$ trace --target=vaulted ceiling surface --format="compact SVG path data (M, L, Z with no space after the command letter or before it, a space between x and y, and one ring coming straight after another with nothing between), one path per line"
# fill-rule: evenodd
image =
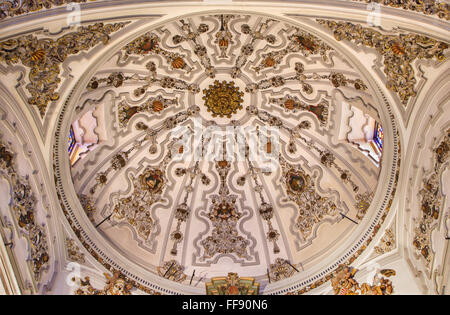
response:
M203 293L203 286L210 278L234 272L257 279L266 293L305 292L324 283L341 264L363 263L376 252L380 255L393 250L402 239L403 214L393 219L403 201L398 183L406 175L399 168L412 163L410 155L401 157L400 148L412 151L411 125L417 123L429 89L440 91L433 96L429 115L444 108L438 77L444 77L448 44L439 36L427 36L413 32L405 17L416 16L431 34L438 35L444 8L416 7L384 9L383 27L366 24L365 16L354 15L363 3L342 6L342 21L330 16L332 11L316 11L315 5L299 4L300 12L293 2L286 5L293 9L288 15L263 8L257 12L198 8L201 13L176 14L178 7L155 23L153 19L166 8L156 6L147 20L137 17L135 10L124 6L126 18L103 20L93 16L93 7L103 3L86 3L82 26L67 28L52 18L47 28L22 37L8 37L0 43L3 100L13 96L29 105L23 111L27 121L21 128L33 130L41 150L36 159L47 160L54 174L56 212L65 215L63 227L42 230L46 239L63 240L67 252L56 258L58 250L51 243L49 266L57 259L87 263L114 273L113 282L126 276L133 286L149 293ZM431 224L416 251L433 267L443 255L436 254ZM1 116L14 129L21 112ZM16 18L24 22L45 15L46 10ZM447 118L439 116L439 123L429 133L438 135ZM7 136L5 150L20 153ZM51 288L51 277L44 269L45 288ZM8 35L12 17L2 17ZM446 213L439 214L426 222L438 222ZM113 18L118 2L105 14ZM411 175L419 183L421 172ZM10 90L4 99L3 84ZM407 194L416 194L413 184ZM377 138L382 127L384 139ZM405 241L412 244L409 231ZM407 219L414 221L414 211ZM398 15L398 24L391 18Z

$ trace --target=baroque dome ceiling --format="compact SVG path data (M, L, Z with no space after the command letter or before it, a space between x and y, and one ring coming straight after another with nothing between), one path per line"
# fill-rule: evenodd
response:
M191 1L9 1L0 4L0 290L28 294L206 294L239 294L389 294L445 292L450 287L449 248L450 210L447 197L450 192L448 169L449 136L448 1L341 0L337 1Z
M363 251L354 247L355 242L363 245L379 218L378 208L368 212L377 187L381 169L381 151L341 141L340 135L349 132L349 116L345 109L352 106L364 113L363 124L372 125L381 120L364 77L346 58L325 41L302 27L266 16L230 13L188 16L146 31L127 42L97 65L80 97L72 122L75 138L78 130L84 135L95 134L91 145L71 157L71 172L75 190L79 200L80 222L74 224L77 233L88 234L96 226L95 244L113 248L114 256L100 257L106 261L120 259L156 276L186 284L189 280L197 284L231 271L254 278L264 285L320 271L350 253L358 256Z

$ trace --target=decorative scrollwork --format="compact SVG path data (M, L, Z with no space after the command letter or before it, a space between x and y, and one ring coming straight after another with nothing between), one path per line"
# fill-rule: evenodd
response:
M396 8L401 8L405 10L409 10L421 13L428 15L437 15L439 18L449 20L449 4L439 0L429 0L425 1L421 0L351 0L356 1L370 3L375 3Z
M360 285L354 277L358 270L354 268L345 266L340 266L333 276L331 282L335 295L391 295L393 291L392 281L381 276L391 277L396 275L395 271L391 269L380 270L374 277L373 284L364 283Z
M243 277L239 277L237 273L229 273L227 277L220 277L212 278L210 283L206 283L206 289L207 295L258 295L260 286L258 282L256 282L254 278Z
M29 240L30 248L30 263L35 281L39 281L44 270L48 267L50 258L47 237L44 227L37 222L35 216L36 198L30 185L28 176L24 177L17 173L14 159L14 155L8 147L0 141L0 175L4 175L10 180L12 187L12 197L11 206L17 223L19 227L24 233Z
M135 115L141 112L144 112L152 114L156 114L161 112L170 106L174 106L178 105L178 99L167 99L160 96L155 97L151 97L145 101L145 102L138 106L131 106L124 101L118 105L118 115L119 121L122 127L126 127L131 118Z
M215 42L218 46L221 52L220 58L227 58L227 51L230 45L235 43L232 39L232 34L229 29L228 24L231 19L235 18L235 15L225 15L221 14L223 15L216 15L215 17L220 19L221 26L219 31L217 32L215 36L216 38Z
M86 0L2 0L0 3L0 19L29 13L42 10L43 9L49 9L56 6L59 6L70 3L83 3L88 1ZM89 0L94 1L96 0Z
M373 48L383 57L384 65L384 71L387 77L386 86L391 90L397 93L403 105L407 106L409 100L417 94L414 88L417 82L414 70L412 66L413 62L419 59L437 59L439 62L445 60L444 51L448 48L448 44L423 35L412 34L386 35L370 28L348 22L340 22L318 19L318 23L333 31L335 39L339 41L346 40L353 42L357 45L361 45Z
M58 86L61 81L59 75L61 70L60 65L71 55L77 54L81 51L88 50L100 43L107 44L109 40L109 35L125 26L126 23L107 24L99 23L92 25L78 27L75 31L64 35L54 40L50 38L39 38L33 35L29 35L0 42L0 62L5 62L9 65L20 62L29 69L28 78L30 82L26 87L32 96L28 99L28 103L37 107L42 117L45 115L48 104L51 102L59 99Z
M384 235L381 239L380 242L374 249L374 250L377 255L381 255L387 253L391 251L395 248L395 236L394 232L392 228L387 228Z
M213 117L219 116L220 118L225 116L229 118L239 110L243 108L242 105L244 93L240 91L239 87L234 86L234 82L228 82L226 81L220 82L216 80L213 85L210 85L208 89L203 90L204 95L203 99L208 110L208 112L212 113Z
M270 265L268 277L269 275L271 282L274 281L274 282L282 280L290 277L294 275L295 271L295 270L286 260L281 258L277 258L274 263Z
M229 195L229 190L226 184L226 179L230 169L230 163L226 161L220 161L216 163L216 168L219 173L221 180L221 186L219 195L212 195L212 203L208 217L211 221L214 227L212 234L201 241L204 251L204 258L210 258L217 254L229 254L234 253L239 257L244 258L248 258L247 247L250 242L238 234L237 228L237 223L242 216L236 205L237 196L233 195Z
M298 110L311 112L316 116L322 126L326 125L328 120L329 106L328 101L324 100L315 106L307 104L301 101L298 97L286 95L285 97L281 98L270 98L269 103L278 105L279 106L285 108L286 111L292 111L294 112Z
M124 57L125 61L131 54L144 55L148 55L150 54L163 56L172 69L182 69L189 73L192 69L185 61L185 56L178 53L170 52L160 47L160 38L156 35L150 32L141 36L130 43L123 48L126 53Z
M127 280L120 272L116 272L111 276L105 272L104 275L107 281L105 287L102 289L96 289L91 285L89 277L85 277L84 280L80 279L80 287L75 290L75 295L131 295L131 291L133 287L132 283Z
M170 260L163 263L163 265L157 268L158 270L158 274L162 277L169 279L176 282L183 282L186 278L187 276L183 273L184 269L184 267L174 260Z
M151 205L161 199L161 194L167 181L162 171L153 167L147 167L139 176L133 179L133 184L134 188L133 193L130 197L120 199L113 210L114 215L113 218L118 221L126 220L130 225L135 227L139 235L146 240L149 238L154 226L154 222L151 216L150 209Z
M308 33L303 32L297 28L295 34L288 37L289 41L290 41L287 47L281 50L271 52L262 55L262 62L257 66L253 68L257 72L267 68L271 68L276 69L277 67L288 54L300 52L305 56L314 55L321 55L324 61L329 60L328 53L333 49L316 37Z
M314 182L311 180L310 176L305 173L300 166L293 166L287 163L284 158L280 157L280 163L283 173L282 181L287 193L289 199L295 202L298 206L299 211L295 226L300 233L303 239L307 239L313 231L313 227L327 217L333 217L339 212L334 202L329 198L320 196L316 191Z
M74 240L70 238L66 238L65 240L65 244L67 252L68 258L72 261L77 262L82 264L85 263L85 258L83 253L81 252L79 247Z
M421 197L421 202L420 206L421 214L418 219L415 229L415 235L413 241L414 248L417 253L425 262L426 266L430 266L434 256L432 249L432 239L431 235L433 230L436 226L442 212L443 198L441 191L441 182L439 177L443 167L450 159L450 129L448 129L443 139L440 143L434 150L434 166L431 174L423 179L423 188L418 192Z

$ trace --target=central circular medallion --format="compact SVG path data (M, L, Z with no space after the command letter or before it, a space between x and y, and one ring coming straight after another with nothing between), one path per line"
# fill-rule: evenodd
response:
M211 84L208 88L203 90L203 99L207 108L208 112L211 112L213 117L224 117L231 118L232 115L237 113L237 111L243 108L242 106L244 93L240 91L239 87L235 86L234 82L230 82L224 81L220 82L217 79L212 86Z

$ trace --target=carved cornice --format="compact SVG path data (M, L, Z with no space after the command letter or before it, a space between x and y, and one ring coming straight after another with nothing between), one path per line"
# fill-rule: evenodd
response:
M405 10L412 11L425 14L426 15L435 15L442 19L449 20L449 4L444 2L440 0L430 0L426 1L422 0L351 0L354 1L361 2L365 2L369 4L378 4L395 8L400 8Z
M435 149L434 147L433 168L430 174L423 179L423 186L418 193L421 197L420 212L414 231L414 238L412 243L413 247L418 255L424 262L427 268L430 268L434 257L434 253L432 243L432 232L437 226L437 224L442 216L443 211L442 207L444 197L441 192L442 190L440 176L443 169L448 163L450 159L450 129L448 129L445 134L443 139Z
M9 17L21 15L42 10L43 9L50 9L54 7L65 5L71 3L83 3L89 1L87 0L1 0L0 5L0 20ZM94 1L96 0L88 0L90 1Z
M382 276L388 277L395 276L396 274L395 270L389 269L380 270L374 277L372 284L366 283L359 284L357 280L354 277L358 270L354 268L345 266L340 266L336 272L335 272L331 281L335 295L391 295L394 291L391 280L385 278Z
M66 5L72 3L83 3L96 1L100 0L1 0L0 5L0 20L10 17L17 16L39 11L45 9L50 9ZM370 4L377 4L394 8L398 8L428 15L433 15L445 20L449 20L449 4L439 0L430 0L426 1L414 0L350 0L357 2L364 2ZM226 49L231 42L232 44L231 35L228 29L228 25L229 17L234 17L231 15L227 15L223 21L224 26L224 30L220 32L217 42L221 50L225 53Z

